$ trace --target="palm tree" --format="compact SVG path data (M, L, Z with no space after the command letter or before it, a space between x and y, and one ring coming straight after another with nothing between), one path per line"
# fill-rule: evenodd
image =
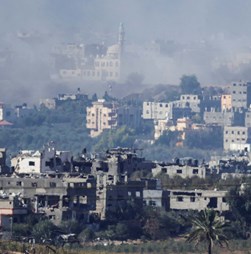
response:
M216 211L210 209L206 209L202 211L198 214L199 215L192 219L193 229L193 231L192 231L187 239L188 242L195 242L196 247L200 242L202 242L206 241L208 245L208 254L212 254L212 248L214 243L216 243L223 247L224 243L227 247L228 245L227 237L223 234L223 231L225 224L220 217Z

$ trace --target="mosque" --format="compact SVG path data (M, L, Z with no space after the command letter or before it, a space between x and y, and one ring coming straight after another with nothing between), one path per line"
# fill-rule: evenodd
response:
M94 44L71 44L61 45L55 49L53 54L54 60L54 69L56 73L57 78L64 80L75 80L102 81L119 81L121 78L121 65L124 48L124 42L125 32L124 27L121 22L119 28L118 40L117 44L106 47L104 45Z

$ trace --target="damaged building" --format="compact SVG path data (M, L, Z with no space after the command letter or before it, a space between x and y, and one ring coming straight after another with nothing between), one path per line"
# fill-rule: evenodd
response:
M54 142L50 142L45 145L41 151L25 150L20 151L16 156L12 157L11 162L11 166L13 171L17 174L37 174L44 173L52 171L57 172L70 171L71 167L70 160L71 162L71 152L67 151L58 151L56 150Z
M90 176L79 177L63 176L62 178L42 176L37 178L33 177L0 177L0 190L7 196L18 196L22 202L23 206L29 208L29 212L48 217L53 223L58 224L63 220L72 220L70 219L88 221L91 215L91 211L96 210L96 182L94 178Z

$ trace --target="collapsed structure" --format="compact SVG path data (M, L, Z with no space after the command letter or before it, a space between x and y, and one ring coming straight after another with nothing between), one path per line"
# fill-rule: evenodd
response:
M0 176L0 222L2 227L10 228L12 222L22 222L27 214L33 213L38 215L47 217L57 225L64 220L76 220L88 223L108 219L119 211L124 209L133 201L139 208L145 205L160 207L166 210L172 209L179 210L185 210L189 209L202 210L206 208L211 208L223 212L229 209L225 199L226 192L214 190L171 190L161 187L160 179L136 178L135 173L140 171L167 174L171 177L178 175L182 177L190 177L197 176L203 178L207 175L206 167L198 164L197 160L186 158L169 165L149 161L137 154L137 150L126 148L116 148L108 150L103 154L89 157L84 148L79 158L73 159L70 152L60 152L56 150L54 142L50 142L39 152L22 151L11 159L13 173L9 176L4 175ZM180 174L177 170L183 170Z

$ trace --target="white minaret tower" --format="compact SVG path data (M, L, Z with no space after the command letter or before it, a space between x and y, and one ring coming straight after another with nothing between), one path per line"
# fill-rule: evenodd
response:
M120 23L119 29L119 33L118 42L120 49L120 57L123 53L124 47L124 42L125 32L123 23Z

